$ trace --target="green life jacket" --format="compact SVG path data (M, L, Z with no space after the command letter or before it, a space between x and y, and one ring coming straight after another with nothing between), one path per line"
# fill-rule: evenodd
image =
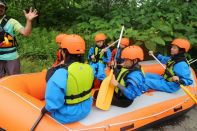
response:
M104 53L98 54L100 53L102 49L97 47L97 45L94 49L94 52L95 60L92 60L92 62L103 62L103 59Z
M140 68L135 68L131 70L125 68L121 68L120 72L118 73L117 80L120 84L126 88L125 81L124 79L130 72L137 71L137 70L142 72L143 75L145 75L143 69L142 68L138 69ZM124 96L123 95L118 87L115 87L115 91L116 95L120 96ZM140 88L136 81L134 79L128 78L131 80L135 83L138 88Z
M4 28L4 27L9 20L10 18L6 16L2 19L2 21L0 25L0 48L8 48L15 47L17 46L17 42L15 36L10 35L10 33L5 31ZM5 51L1 51L0 54L1 55L14 52L16 51L16 48L12 49L14 50Z
M186 58L179 58L181 59L173 60L171 59L167 62L165 71L163 76L165 80L170 81L168 82L172 82L172 77L176 75L173 70L175 64L180 63L178 62L184 61L189 65L185 59Z
M67 88L65 96L65 104L69 104L71 105L79 103L88 99L91 95L91 89L94 78L93 71L91 67L87 64L79 63L80 62L75 62L69 65L60 65L56 67L53 67L47 71L46 80L47 82L55 72L57 69L64 68L69 71L68 72L67 87Z
M78 62L73 62L68 68L68 74L67 85L67 89L65 97L65 104L76 104L86 100L91 97L91 89L94 78L93 71L91 67L87 64L80 63Z

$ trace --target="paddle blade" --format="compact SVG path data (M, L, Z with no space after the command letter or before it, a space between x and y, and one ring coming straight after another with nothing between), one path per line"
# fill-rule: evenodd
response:
M185 91L185 93L189 96L191 97L189 98L193 98L192 99L197 105L197 100L196 99L186 87L182 85L179 86Z
M112 80L113 70L111 70L109 75L102 81L98 94L96 102L96 107L103 110L109 110L111 103L114 91L114 86L110 84L111 78Z

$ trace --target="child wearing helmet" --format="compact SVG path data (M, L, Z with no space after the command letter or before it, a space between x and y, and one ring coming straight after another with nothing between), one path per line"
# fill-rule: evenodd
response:
M91 89L94 77L93 71L90 65L83 63L82 57L85 52L85 42L81 36L71 34L73 35L67 35L62 39L61 44L61 51L63 58L63 64L51 68L47 73L46 79L47 81L45 97L46 104L44 108L42 109L42 113L50 112L51 116L61 123L64 124L78 121L84 118L88 115L90 111L92 106L92 102Z
M193 81L190 76L191 74L190 67L184 55L185 53L189 51L190 45L189 41L185 39L179 38L175 39L174 39L171 44L170 56L164 56L160 54L156 54L156 57L162 62L160 63L166 64L166 69L163 75L164 76L156 75L158 74L147 73L146 75L146 79L145 86L152 89L166 92L170 93L175 92L180 89L180 85L177 82L184 85L185 86L191 85L193 82ZM149 51L149 55L153 55L153 51Z
M54 67L60 64L62 63L59 63L63 60L63 56L61 54L61 47L60 49L62 39L65 38L63 37L67 35L65 34L59 34L57 35L55 40L59 47L58 52L57 50L56 56L57 58L55 62L52 66Z
M88 54L88 59L90 62L90 64L94 72L94 74L95 78L96 78L101 81L104 79L105 79L106 75L104 71L106 67L106 64L110 61L111 57L111 53L110 49L104 49L105 47L104 43L106 39L107 38L105 34L101 33L98 33L95 37L96 46L95 47L91 47Z
M115 65L116 68L116 65L119 67L118 65L124 62L124 59L121 59L121 54L122 50L128 46L129 46L129 42L130 43L128 38L122 38L120 44L120 50L119 48L118 53L116 48L112 50L112 54L110 62L111 65ZM117 52L116 59L116 63L114 63L115 56L116 52Z
M112 105L118 106L121 107L127 107L132 104L133 101L136 97L141 95L142 93L147 91L148 89L144 87L145 77L140 65L139 66L138 62L143 60L144 59L144 55L143 51L139 46L133 45L134 46L129 46L124 49L123 50L121 54L121 58L124 59L124 62L121 69L117 69L113 72L116 72L111 81L111 84L115 86L115 90L114 95L112 101Z

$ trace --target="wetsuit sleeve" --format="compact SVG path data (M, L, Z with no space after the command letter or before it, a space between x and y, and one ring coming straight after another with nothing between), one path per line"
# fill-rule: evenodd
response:
M117 87L120 89L121 89L122 92L128 99L133 100L138 96L140 96L142 94L143 86L142 88L142 83L144 83L143 81L144 77L143 79L141 72L140 74L140 71L135 71L131 73L126 77L125 83L126 87L124 89L123 86L121 88Z
M103 62L107 63L110 62L111 56L111 50L108 48L106 52L104 53Z
M185 61L181 61L183 62L180 62L174 65L174 66L173 70L176 76L178 76L181 81L183 81L183 84L186 86L190 85L194 82L193 81L191 77L191 71L188 65Z
M46 104L45 108L50 112L52 112L56 110L57 109L58 109L64 105L65 101L64 97L65 95L67 82L67 78L68 74L67 75L67 70L63 69L58 69L52 76L47 83L45 96Z
M160 54L159 55L158 53L157 58L161 63L166 64L170 58L169 56L164 56Z
M94 53L94 48L92 46L89 50L88 55L88 60L91 61L91 57Z

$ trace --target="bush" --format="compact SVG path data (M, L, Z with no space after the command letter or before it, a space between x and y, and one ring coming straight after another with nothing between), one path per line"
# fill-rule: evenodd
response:
M58 46L55 41L55 39L56 35L60 32L45 29L43 28L34 28L30 37L24 38L23 36L19 35L17 36L18 44L18 49L21 61L22 68L22 72L33 72L40 71L44 68L47 68L51 66L55 60L56 58L56 52L58 48Z

